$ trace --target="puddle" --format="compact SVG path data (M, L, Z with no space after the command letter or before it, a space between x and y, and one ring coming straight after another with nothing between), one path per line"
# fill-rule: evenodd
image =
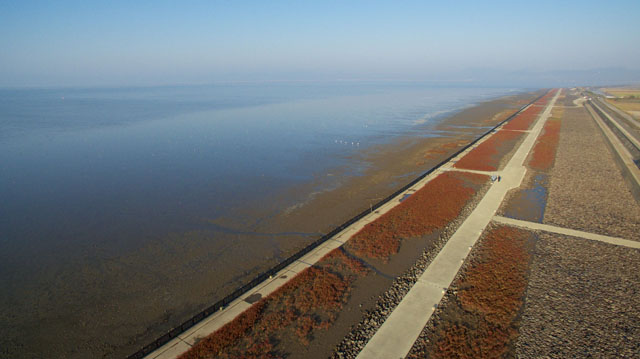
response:
M250 304L252 304L258 301L262 298L262 295L259 293L254 293L246 298L245 301L246 302Z
M548 194L548 176L545 174L537 174L528 188L518 191L509 201L504 211L504 216L507 217L522 220L541 223L544 216L544 212L546 205Z

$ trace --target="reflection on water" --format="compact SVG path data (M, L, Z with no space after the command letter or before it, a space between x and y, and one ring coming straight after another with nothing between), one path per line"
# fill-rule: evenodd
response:
M48 352L61 356L123 355L118 348L131 348L173 325L229 291L239 282L274 263L282 248L319 234L290 233L246 236L257 222L304 200L305 196L268 202L263 200L295 184L307 182L337 166L363 168L350 162L351 155L362 148L387 141L420 125L420 136L429 136L423 129L444 115L473 102L507 93L508 89L434 88L417 84L233 84L212 86L105 89L0 90L0 286L0 346L16 357ZM97 316L105 318L98 323L91 319Z

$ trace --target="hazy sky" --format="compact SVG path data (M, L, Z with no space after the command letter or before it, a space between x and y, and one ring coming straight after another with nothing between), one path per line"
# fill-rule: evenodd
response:
M332 79L374 78L397 79L444 79L487 69L542 71L621 67L640 70L640 1L370 1L130 1L66 1L0 0L0 86L104 85L192 83L205 83L225 80Z

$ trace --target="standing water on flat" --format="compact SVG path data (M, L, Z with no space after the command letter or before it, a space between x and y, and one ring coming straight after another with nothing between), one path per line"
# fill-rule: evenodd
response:
M278 239L305 243L304 238L317 238L320 233L251 233L252 225L300 200L288 197L279 202L262 201L297 184L308 182L334 168L350 168L353 176L361 169L351 155L366 147L387 142L413 131L424 137L425 124L436 123L443 115L477 102L510 93L508 88L435 88L418 84L386 83L265 83L147 88L83 89L0 89L0 287L0 356L28 357L44 355L54 357L122 356L217 300L278 258Z

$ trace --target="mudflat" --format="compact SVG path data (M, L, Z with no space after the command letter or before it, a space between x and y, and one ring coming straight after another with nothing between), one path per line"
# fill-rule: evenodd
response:
M42 278L42 282L55 283L52 291L31 301L15 304L10 312L2 309L0 316L5 327L0 330L1 354L18 358L46 352L51 357L120 357L129 355L281 260L393 192L452 153L538 95L540 93L523 93L486 102L459 112L433 126L424 125L424 136L418 136L416 131L389 144L362 149L353 159L364 168L361 175L353 175L353 168L337 168L321 175L314 181L287 189L272 197L255 202L250 198L239 200L236 208L230 208L228 217L205 220L201 230L171 234L164 240L97 267L90 259L83 263L63 268ZM340 335L328 333L309 345L330 349ZM405 258L407 266L414 262L422 248L401 248L401 258ZM346 321L340 325L342 334L352 324ZM245 253L247 260L237 261L237 253ZM358 293L359 298L368 298L368 293ZM99 283L89 279L100 277ZM175 241L176 236L187 240ZM285 211L277 210L287 204ZM78 287L83 295L76 295ZM291 198L300 199L291 204ZM406 265L397 264L399 269Z

